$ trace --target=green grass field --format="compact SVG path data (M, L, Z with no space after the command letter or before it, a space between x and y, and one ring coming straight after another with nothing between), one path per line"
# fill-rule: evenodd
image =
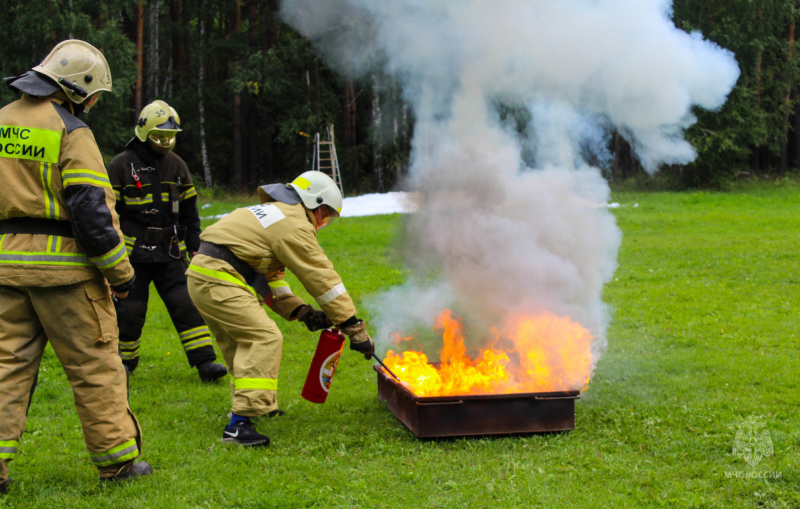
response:
M376 376L368 362L346 349L326 404L316 405L299 398L317 336L299 325L276 319L286 336L278 398L287 415L260 423L260 429L273 439L270 448L250 450L220 443L229 407L229 384L203 385L189 368L162 304L153 298L142 347L142 363L132 380L130 401L144 429L144 457L156 469L153 476L121 485L100 484L85 450L69 387L51 350L47 350L19 458L11 463L12 491L0 500L0 507L184 508L197 507L370 507L381 508L568 507L800 507L800 410L799 307L800 188L795 185L755 183L723 193L615 193L612 199L622 206L613 210L624 235L617 273L604 292L614 316L608 334L609 345L586 392L576 404L576 429L569 433L441 440L417 440L377 398ZM402 282L405 276L393 249L403 218L392 215L342 219L319 235L322 243L358 304L371 293ZM752 466L732 448L745 420L757 418L769 436L774 451ZM230 203L207 206L202 215L216 214L234 206Z

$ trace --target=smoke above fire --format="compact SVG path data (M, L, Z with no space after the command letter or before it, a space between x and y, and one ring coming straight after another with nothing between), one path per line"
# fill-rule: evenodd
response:
M420 211L410 216L404 242L410 282L373 298L369 305L377 341L387 341L390 333L430 328L441 309L454 309L479 336L512 314L546 312L571 318L593 333L594 363L605 347L609 313L601 294L616 269L621 233L608 209L610 190L600 168L609 162L609 134L615 130L629 141L642 165L653 173L660 165L689 163L697 155L682 133L695 121L692 108L719 109L740 75L733 54L702 38L677 29L670 19L671 2L659 0L327 0L283 0L281 16L312 41L333 68L356 77L389 76L399 84L415 119L408 187L421 193Z

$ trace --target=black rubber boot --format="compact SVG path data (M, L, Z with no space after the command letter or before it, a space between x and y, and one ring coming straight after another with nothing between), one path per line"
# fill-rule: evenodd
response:
M206 362L196 365L200 379L205 382L212 382L221 378L227 374L227 370L223 364L206 361Z
M136 463L134 463L131 469L124 473L113 477L101 478L105 481L121 481L149 475L154 471L151 466L147 461L143 461Z
M8 490L10 482L11 484L11 479L7 479L1 483L0 484L0 494L5 494Z

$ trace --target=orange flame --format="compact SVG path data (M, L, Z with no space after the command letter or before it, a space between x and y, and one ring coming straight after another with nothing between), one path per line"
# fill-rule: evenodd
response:
M558 317L549 313L527 314L509 318L501 329L494 328L490 347L481 351L475 360L469 358L464 342L465 337L461 318L447 309L437 316L435 329L442 334L444 345L440 353L440 362L437 366L429 362L427 357L423 352L407 351L398 354L391 350L387 353L385 364L413 394L425 397L438 396L572 391L586 389L591 375L591 345L594 337L584 328L566 317ZM404 340L412 338L396 335ZM510 347L498 346L499 342Z

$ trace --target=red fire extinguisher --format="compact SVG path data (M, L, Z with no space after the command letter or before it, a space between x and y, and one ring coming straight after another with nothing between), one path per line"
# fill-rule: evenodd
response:
M305 399L314 403L324 403L328 395L333 377L335 373L345 341L345 337L340 331L333 329L326 329L321 332L317 347L309 369L301 395Z

